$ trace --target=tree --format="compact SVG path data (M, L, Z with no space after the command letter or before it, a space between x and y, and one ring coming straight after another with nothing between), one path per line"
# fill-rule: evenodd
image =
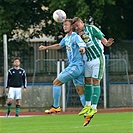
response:
M115 5L108 5L106 4L104 8L104 15L101 25L103 25L103 31L108 35L114 36L115 40L122 40L129 39L133 39L133 25L132 27L133 21L133 8L132 4L133 6L133 1L131 0L116 0Z
M116 42L117 41L124 39L132 39L133 35L133 28L132 24L133 20L133 1L131 0L88 0L72 0L74 1L68 0L53 0L55 1L48 0L51 1L51 2L49 6L51 11L53 11L59 8L63 9L67 14L68 19L69 18L74 18L72 17L77 16L79 17L87 23L92 23L100 28L106 36L107 38L110 37L114 37Z
M43 19L43 23L47 24L50 19L49 16L49 10L46 8L41 8L44 7L48 7L49 5L49 3L45 0L9 0L0 0L0 37L2 37L3 34L7 34L9 38L10 37L11 37L15 34L19 32L13 32L14 30L19 29L26 31L32 26L32 28L36 27L38 28ZM34 30L34 32L29 36L32 37L35 35L40 35L39 30ZM0 38L1 41L2 38Z
M31 38L35 36L40 36L41 34L45 34L48 36L53 35L57 37L60 35L64 35L62 28L62 24L54 22L52 18L52 16L53 12L57 9L61 9L65 11L67 15L68 18L72 18L76 16L80 17L83 20L87 23L92 23L101 28L101 29L106 35L108 37L112 36L113 38L115 35L115 40L126 39L131 39L132 37L133 30L132 25L133 17L132 10L133 12L132 0L120 0L122 1L116 0L62 0L10 0L0 0L0 41L2 41L2 36L3 34L7 34L10 39L15 34L19 34L18 30L30 31L29 30L31 27L33 30L27 37ZM24 36L22 31L22 36Z

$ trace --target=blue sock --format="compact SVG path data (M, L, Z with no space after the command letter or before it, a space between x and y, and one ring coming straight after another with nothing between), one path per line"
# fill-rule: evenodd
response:
M85 105L85 101L86 103L85 99L85 95L83 94L79 96L80 98L81 103L84 108Z
M58 107L60 105L60 101L61 91L61 86L53 86L53 94L54 104L53 105L54 107Z

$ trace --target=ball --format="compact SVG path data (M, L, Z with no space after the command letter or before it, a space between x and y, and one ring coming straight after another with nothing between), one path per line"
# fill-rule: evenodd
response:
M53 19L57 22L62 23L66 18L66 14L63 10L59 9L55 11L54 11L53 15Z

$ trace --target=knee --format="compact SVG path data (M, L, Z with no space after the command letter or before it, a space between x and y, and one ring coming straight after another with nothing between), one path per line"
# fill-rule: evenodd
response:
M61 86L63 83L56 78L53 82L53 85L56 86Z
M100 80L96 79L93 79L93 84L95 85L99 85L100 84Z
M20 100L16 100L16 105L20 105Z
M12 104L12 99L8 99L7 104Z
M92 78L85 78L85 83L88 84L92 84L93 82Z

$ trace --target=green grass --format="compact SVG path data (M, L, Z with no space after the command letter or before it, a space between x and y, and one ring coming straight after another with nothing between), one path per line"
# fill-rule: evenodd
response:
M67 115L50 115L38 116L26 117L22 117L14 118L16 117L6 118L0 118L1 123L0 126L0 133L133 133L133 113L110 113L106 114L96 114L92 120L91 120L90 124L85 127L83 127L83 124L84 120L83 116L79 116L75 114Z

